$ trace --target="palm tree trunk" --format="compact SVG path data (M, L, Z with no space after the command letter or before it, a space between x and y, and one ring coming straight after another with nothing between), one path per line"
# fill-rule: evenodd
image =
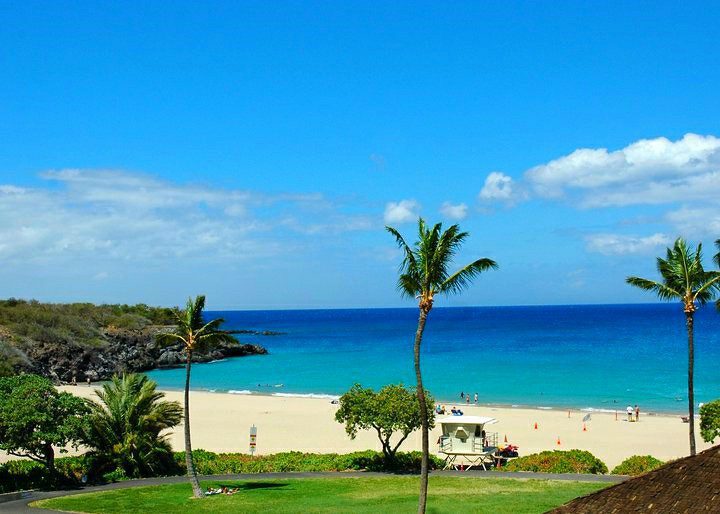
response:
M422 339L427 317L429 311L425 308L421 307L415 339L414 346L414 360L417 388L417 394L419 403L421 424L422 442L421 477L418 510L418 514L425 514L427 499L428 481L429 447L428 420L425 391L423 385L420 364L420 350Z
M689 419L689 433L690 455L693 456L696 454L695 431L694 406L694 325L693 312L686 312L686 324L688 340L688 397Z
M184 395L184 407L185 453L185 457L188 476L190 480L195 498L204 498L204 496L195 471L192 453L190 427L189 391L190 391L191 364L192 352L188 350L186 364L186 379Z

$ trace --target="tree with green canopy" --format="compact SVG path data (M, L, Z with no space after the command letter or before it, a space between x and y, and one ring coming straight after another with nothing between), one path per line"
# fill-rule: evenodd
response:
M200 295L193 299L189 297L185 309L176 314L176 327L174 331L160 335L159 339L161 343L174 343L181 342L185 353L186 366L186 374L184 394L184 421L185 443L185 456L188 476L192 485L193 493L196 498L205 498L200 486L194 466L191 443L189 398L192 357L195 352L204 352L223 342L237 342L229 333L220 329L224 320L219 318L206 322L203 317L203 312L205 305L205 295Z
M401 384L384 386L377 392L369 388L365 388L358 384L354 384L352 388L339 398L339 408L335 415L335 421L345 424L345 431L354 440L359 430L375 430L381 443L383 453L387 462L392 463L400 446L407 438L409 434L421 427L420 405L415 392L406 388ZM426 392L426 415L431 429L434 425L433 398ZM391 438L396 433L400 433L395 442L391 442Z
M639 277L631 276L626 279L627 283L641 289L655 293L660 299L667 301L678 301L682 307L685 316L688 351L688 396L689 434L690 455L696 455L694 411L694 315L699 305L703 305L712 300L715 294L720 287L720 271L705 271L702 262L702 245L698 244L696 249L690 248L684 239L678 238L675 242L673 247L667 249L665 258L657 257L657 269L661 277L661 281L655 281Z
M703 405L700 409L700 424L701 436L705 442L714 443L716 438L720 437L720 400L714 400Z
M51 476L55 474L55 451L53 447L78 446L79 442L82 419L87 412L87 407L82 399L69 393L57 391L48 379L33 374L24 374L0 378L0 449L11 455L28 458L44 464Z
M162 474L170 471L174 464L172 449L163 431L177 426L182 419L182 406L177 402L163 400L164 394L156 390L156 384L145 375L132 373L114 377L95 393L98 400L86 399L89 410L83 429L82 443L90 449L89 454L100 472L121 469L125 476L134 478Z
M427 500L429 456L429 420L427 414L426 396L423 386L420 362L420 349L427 318L433 306L436 295L458 294L468 287L475 278L484 271L497 268L496 262L488 258L480 258L450 274L449 268L455 256L462 246L469 234L461 231L456 223L443 232L442 224L438 223L430 229L421 217L418 221L418 239L411 247L395 227L386 226L386 230L393 235L404 256L397 284L398 289L403 296L418 300L419 316L414 345L414 364L417 387L417 395L420 406L422 439L422 456L420 490L418 510L420 514L425 512Z

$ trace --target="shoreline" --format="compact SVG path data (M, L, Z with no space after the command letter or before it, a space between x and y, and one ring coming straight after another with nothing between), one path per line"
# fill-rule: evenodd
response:
M550 405L539 405L493 402L468 403L459 401L436 399L435 404L444 405L448 408L455 407L461 409L465 407L511 409L517 409L564 412L568 410L593 414L598 413L613 414L617 411L619 416L625 415L626 404L623 408L619 403L616 409L601 407L586 406L582 407L568 404ZM278 391L272 392L268 391L278 386L272 385L266 387L267 391L261 391L246 389L234 390L199 388L191 387L190 392L217 394L222 394L236 396L276 397L322 399L332 400L340 398L341 394L337 394L318 392L307 393L285 392ZM688 409L669 410L641 410L641 414L647 416L683 416ZM158 391L167 392L183 392L184 388L158 387ZM699 417L699 407L696 405L696 417ZM100 385L104 382L94 382L93 387ZM86 384L77 384L81 388L87 388ZM642 408L642 404L637 404Z

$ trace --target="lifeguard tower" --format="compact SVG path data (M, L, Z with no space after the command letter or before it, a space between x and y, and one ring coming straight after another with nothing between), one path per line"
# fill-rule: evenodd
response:
M495 454L498 449L498 432L486 432L485 427L498 422L496 418L476 416L454 415L435 419L442 429L442 434L439 440L439 453L446 455L444 469L457 468L463 465L467 469L477 466L487 469L486 464L493 464L495 460ZM457 462L459 458L461 462Z

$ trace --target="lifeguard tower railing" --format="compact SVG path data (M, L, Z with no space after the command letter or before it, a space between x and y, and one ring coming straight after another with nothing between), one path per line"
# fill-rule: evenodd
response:
M472 441L472 451L478 453L482 453L491 448L498 448L498 432L486 432L484 442L481 437L474 437ZM453 453L453 438L449 436L440 436L440 451L444 453Z

